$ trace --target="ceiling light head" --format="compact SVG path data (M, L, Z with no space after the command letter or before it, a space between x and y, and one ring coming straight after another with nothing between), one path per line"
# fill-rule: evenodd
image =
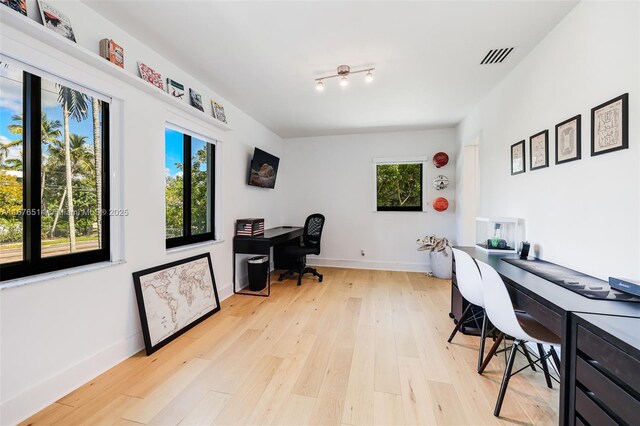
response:
M350 66L346 65L340 65L337 69L337 74L340 75L348 75L350 72Z
M346 75L340 78L340 83L339 81L340 86L345 87L349 84L348 80Z
M316 86L316 90L321 91L325 90L324 89L324 84L322 80L317 80Z
M373 77L372 70L368 70L365 76L365 80L368 84L369 83L373 81Z

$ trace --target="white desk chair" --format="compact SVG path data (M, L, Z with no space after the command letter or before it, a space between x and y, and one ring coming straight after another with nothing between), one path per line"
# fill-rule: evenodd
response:
M488 323L487 317L484 313L484 301L482 280L479 269L474 260L470 255L463 251L453 248L453 254L455 258L456 266L456 276L458 288L463 297L470 303L464 310L448 340L449 344L466 321L476 319L482 313L483 319L481 329L481 337L478 359L478 373L483 365L483 360ZM483 308L482 312L474 315L471 309L472 304Z
M560 344L560 338L524 312L516 312L504 283L498 273L489 265L480 261L476 261L481 274L485 297L485 311L493 325L505 335L512 336L514 339L505 370L494 412L495 417L499 415L509 381L512 376L540 360L547 382L547 386L551 387L550 377L545 359L551 356L559 372L559 358L553 346ZM540 358L512 374L513 365L519 347L524 351L526 341L536 343L540 353ZM545 354L542 345L547 345L551 347L549 354Z

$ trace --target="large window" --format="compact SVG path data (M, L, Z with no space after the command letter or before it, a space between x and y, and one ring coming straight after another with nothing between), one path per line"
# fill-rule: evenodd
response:
M423 173L423 163L385 163L383 164L376 164L376 205L378 211L423 211L423 195L422 191Z
M166 244L167 248L215 239L214 228L214 168L215 145L191 135L175 130L167 128L165 132L165 193L166 215Z
M2 62L0 66L0 281L106 260L109 260L109 208L108 155L109 103L77 88L51 81Z

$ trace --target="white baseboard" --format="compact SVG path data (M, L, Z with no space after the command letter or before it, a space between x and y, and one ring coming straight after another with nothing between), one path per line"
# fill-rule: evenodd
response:
M380 270L400 271L409 272L429 272L429 263L390 262L386 261L358 260L350 260L312 257L310 255L307 259L307 264L313 266L322 266L344 268Z
M48 378L24 392L0 404L0 425L16 424L24 420L103 373L144 348L144 344L141 332L114 344L99 352L83 360L63 371ZM218 289L218 294L221 301L234 294L232 283Z

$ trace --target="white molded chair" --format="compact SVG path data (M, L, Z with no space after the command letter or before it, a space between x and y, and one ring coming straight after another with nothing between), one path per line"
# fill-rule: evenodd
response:
M512 336L514 339L505 370L494 412L495 417L499 415L512 371L515 358L519 347L527 355L525 343L530 342L537 344L540 356L539 360L545 375L548 387L552 387L550 377L546 363L546 359L551 356L559 372L559 358L554 346L560 344L560 338L525 313L515 311L509 294L502 279L494 268L484 262L476 261L481 274L485 297L485 311L493 325L505 335ZM542 345L550 345L549 354L545 354ZM489 356L494 353L496 344L491 350ZM501 338L495 343L499 344ZM530 365L535 364L529 360Z
M465 322L476 318L479 314L473 315L471 308L472 304L483 308L483 319L481 329L481 337L478 359L478 373L483 364L483 360L488 321L484 312L484 300L482 280L479 269L474 259L467 253L453 247L453 254L455 258L456 266L456 275L458 288L463 297L470 303L463 312L447 342L451 342L456 334L461 328Z

